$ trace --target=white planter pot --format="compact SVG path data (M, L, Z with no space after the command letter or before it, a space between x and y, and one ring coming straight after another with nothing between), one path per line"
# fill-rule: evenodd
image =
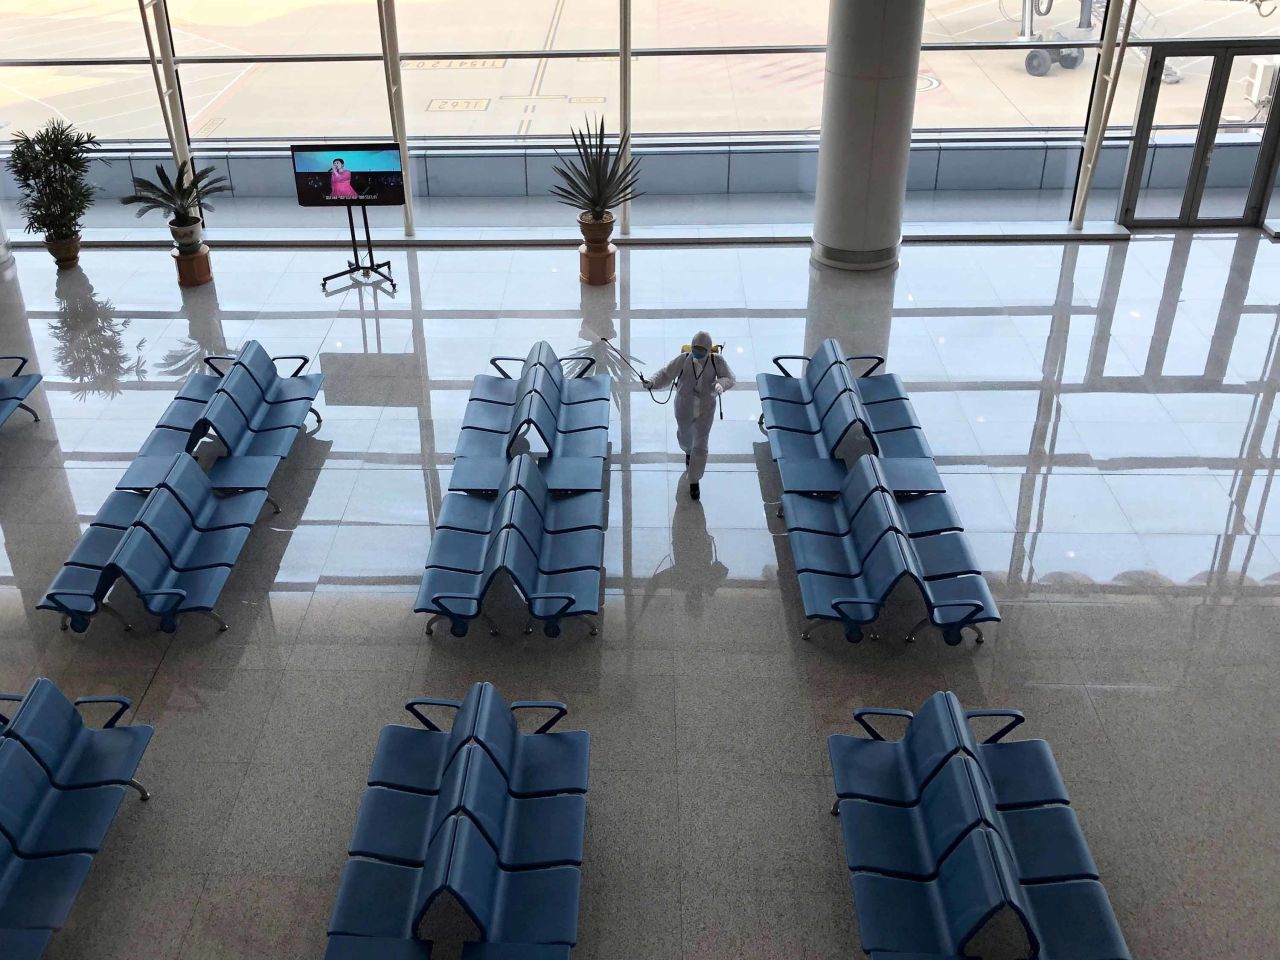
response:
M174 240L178 247L179 253L184 254L192 254L199 251L202 241L202 220L190 225L184 226L176 225L174 221L169 221L169 227Z

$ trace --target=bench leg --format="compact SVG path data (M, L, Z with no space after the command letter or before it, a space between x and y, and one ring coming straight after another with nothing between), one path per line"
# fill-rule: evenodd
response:
M528 618L522 630L522 635L530 635L533 633L534 625L534 618Z
M953 646L959 645L963 642L965 628L969 629L973 631L975 644L982 644L986 641L981 628L975 624L967 624L955 630L949 630L944 633L944 639L947 644Z
M313 405L308 412L315 416L317 423L317 427L323 424L323 419L321 415Z
M69 628L70 619L65 613L60 616L60 631L66 632Z
M151 794L146 789L137 779L131 779L126 786L128 786L139 792L142 802L146 802L151 798Z
M128 622L124 615L108 602L104 600L101 604L102 610L119 620L122 625L125 632L131 632L133 628L130 622Z
M33 409L25 404L20 402L18 408L26 412L33 417L35 422L40 422L40 417Z
M430 617L426 625L425 632L425 636L433 636L433 625L445 616L442 614L436 614Z
M213 611L196 611L200 614L214 621L218 626L219 632L225 632L229 629L229 625L217 614Z
M830 814L833 816L839 816L839 805L840 801L838 797L833 802L833 804L830 810Z
M266 500L274 509L274 513L277 514L281 513L281 507L275 499L269 495L267 495Z
M926 615L911 628L907 635L906 640L907 643L915 642L917 633L924 626L929 623L929 617Z
M589 635L593 636L597 636L599 632L598 621L596 618L588 616L589 617L584 618L589 625Z
M480 615L481 617L489 627L491 636L497 636L501 634L498 626L488 615L481 611Z

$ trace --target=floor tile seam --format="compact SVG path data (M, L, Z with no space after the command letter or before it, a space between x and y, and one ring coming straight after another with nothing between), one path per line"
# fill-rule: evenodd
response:
M184 928L177 942L177 949L174 956L179 960L186 952L188 938L192 933L195 926L196 915L205 896L209 891L209 886L213 873L207 870L202 877L200 893L196 897L192 905Z

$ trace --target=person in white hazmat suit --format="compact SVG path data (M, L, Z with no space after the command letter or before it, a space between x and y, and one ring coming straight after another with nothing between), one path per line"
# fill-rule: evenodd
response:
M700 481L705 471L709 435L716 416L719 397L737 383L733 372L720 354L714 352L710 333L701 330L692 338L690 351L679 354L650 380L641 379L648 389L660 389L675 382L675 413L678 443L686 458L690 498L700 500Z

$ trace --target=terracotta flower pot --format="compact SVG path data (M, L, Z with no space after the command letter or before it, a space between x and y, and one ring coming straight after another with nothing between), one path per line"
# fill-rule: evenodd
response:
M602 220L595 220L588 211L583 211L578 218L579 226L584 242L579 248L580 258L580 278L586 283L592 285L602 285L612 282L615 278L616 249L609 241L615 222L613 215L607 211Z
M169 227L180 254L187 255L199 252L202 241L202 220L197 220L194 224L178 225L176 221L170 220Z
M81 235L77 234L73 237L61 240L50 240L46 238L46 247L55 260L59 270L69 269L77 265L81 242Z

